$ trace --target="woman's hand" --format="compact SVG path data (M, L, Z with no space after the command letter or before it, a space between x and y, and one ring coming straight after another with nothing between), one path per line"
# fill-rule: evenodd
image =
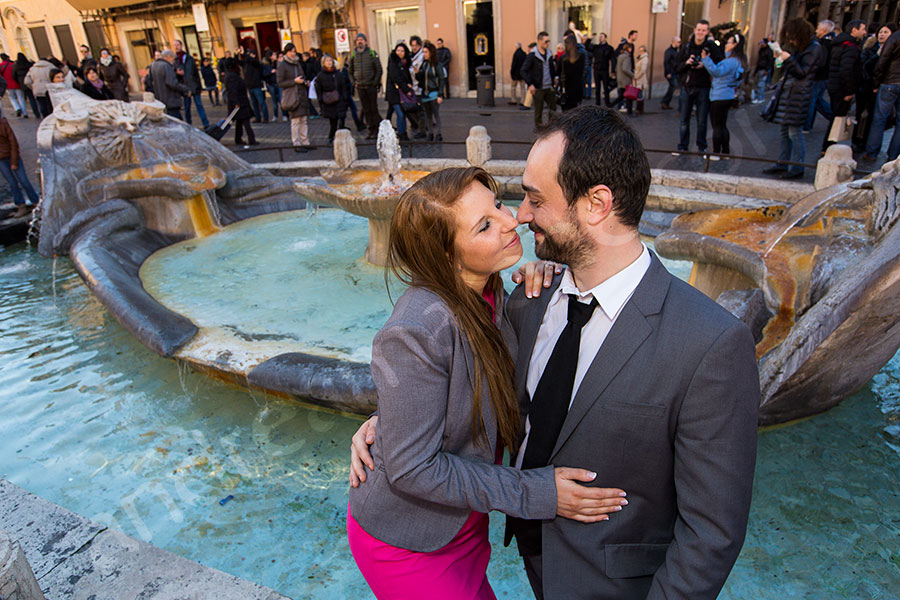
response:
M531 261L519 267L512 275L511 280L517 284L524 282L525 286L525 293L527 298L539 297L541 292L541 287L549 288L553 280L554 274L559 274L563 272L564 266L555 262L538 260L539 261Z
M375 466L371 454L369 450L369 446L374 443L376 427L378 416L373 416L361 425L357 432L353 436L351 442L351 459L349 479L350 485L355 488L361 483L366 480L366 470L364 466L368 466L369 470L374 470Z
M438 105L442 104L443 98L440 96L438 96L436 100Z
M609 520L609 513L620 511L628 503L625 498L626 494L623 490L616 488L598 488L581 485L578 481L590 482L596 478L596 473L582 469L563 467L556 467L555 476L557 492L557 515L585 523L591 523Z
M705 47L701 49L701 59L704 59L708 57L709 55L709 53Z
M782 51L782 53L780 55L781 60L784 61L788 60L791 56L791 54L785 51Z

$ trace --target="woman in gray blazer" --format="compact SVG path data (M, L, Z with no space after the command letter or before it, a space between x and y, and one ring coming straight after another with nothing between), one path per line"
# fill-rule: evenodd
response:
M514 388L515 336L503 311L504 295L499 271L515 264L523 255L515 217L496 197L497 184L483 169L472 167L439 171L422 178L401 197L391 225L388 266L410 288L398 299L391 317L373 340L371 370L378 394L379 421L371 452L374 462L362 485L351 487L347 519L349 545L364 576L378 598L494 599L485 571L490 555L487 512L495 510L526 519L553 519L559 510L575 508L584 520L606 520L606 513L621 509L622 490L583 487L573 480L591 481L593 474L580 469L546 467L525 471L500 465L504 446L515 456L522 426Z

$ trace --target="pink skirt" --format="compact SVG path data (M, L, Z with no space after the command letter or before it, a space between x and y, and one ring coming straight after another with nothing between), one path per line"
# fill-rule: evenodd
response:
M488 538L489 515L473 511L457 535L446 546L431 552L417 552L392 546L375 538L366 532L352 516L348 504L347 531L350 548L360 570L378 600L419 600L426 597L432 600L497 600L485 573L492 550Z

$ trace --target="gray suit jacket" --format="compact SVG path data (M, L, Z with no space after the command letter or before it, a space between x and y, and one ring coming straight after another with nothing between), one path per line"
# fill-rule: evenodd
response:
M495 465L496 419L484 382L481 405L489 444L472 441L473 378L474 365L471 351L449 308L440 297L427 289L411 287L398 300L390 318L374 339L371 368L378 395L379 422L371 449L376 468L361 487L350 489L351 514L369 534L392 545L416 551L433 551L446 545L457 534L473 509L484 513L495 509L510 515L534 519L553 519L557 504L553 467L527 471ZM516 341L500 302L497 307L497 324L515 357Z
M544 596L549 599L634 599L653 598L702 600L715 599L743 545L750 503L756 452L757 413L760 396L754 340L746 326L696 289L669 274L654 254L650 268L617 319L579 387L550 460L553 465L586 468L599 473L592 486L624 488L629 504L607 522L584 524L561 517L542 524ZM510 297L507 313L518 335L517 376L518 395L524 412L529 403L525 384L535 338L551 295L546 290L537 300L525 298L521 285ZM560 284L558 276L550 293Z

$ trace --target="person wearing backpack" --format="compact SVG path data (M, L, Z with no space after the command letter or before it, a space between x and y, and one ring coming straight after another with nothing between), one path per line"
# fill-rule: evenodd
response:
M725 43L725 58L717 64L713 61L705 47L701 52L701 62L712 78L711 82L709 115L713 131L713 153L730 154L730 136L727 126L728 111L733 104L736 97L736 91L741 83L745 65L744 53L745 43L745 37L738 33L734 33L728 37ZM719 160L719 156L710 156L710 160Z
M359 97L362 107L363 119L368 128L366 139L376 139L380 120L380 116L377 105L377 95L381 82L383 70L380 60L376 52L368 46L366 35L361 32L356 35L356 48L351 54L347 62L348 72L350 81Z

